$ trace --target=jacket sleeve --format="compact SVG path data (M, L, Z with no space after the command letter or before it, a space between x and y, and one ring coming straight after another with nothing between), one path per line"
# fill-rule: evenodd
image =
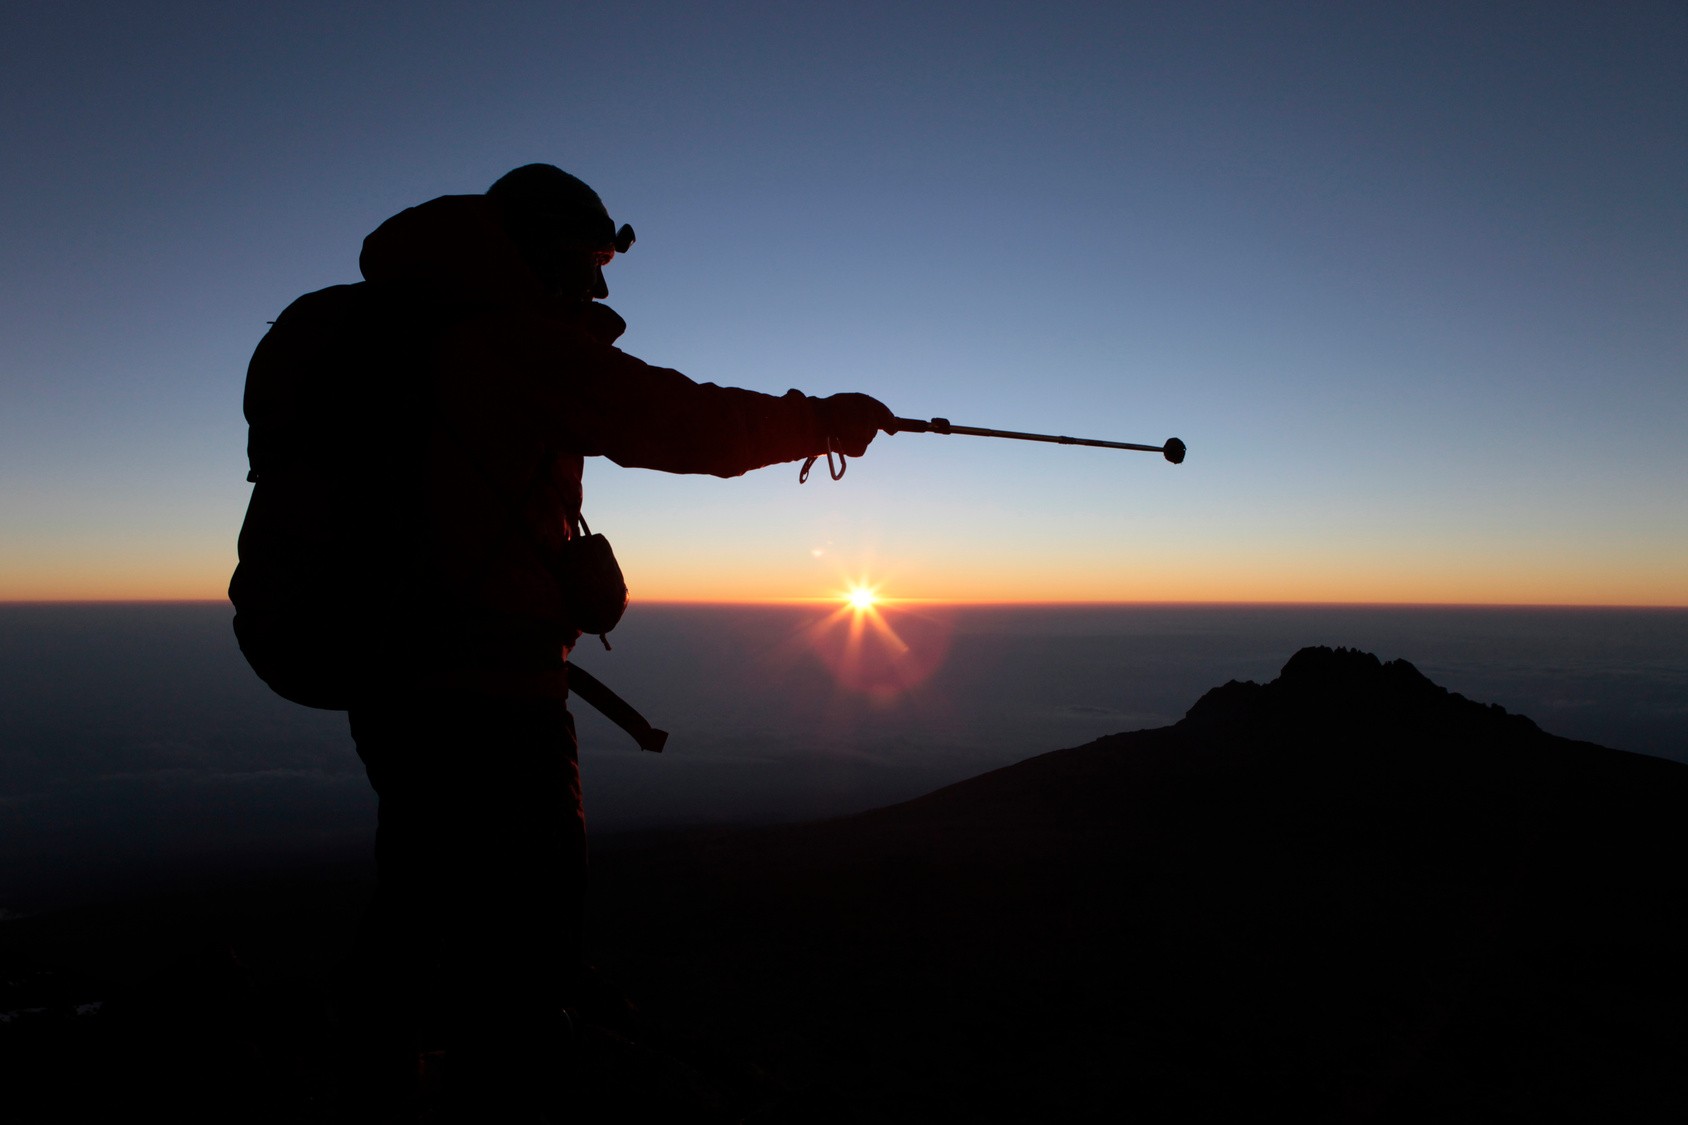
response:
M443 357L445 370L480 369L471 381L500 400L511 433L525 433L583 456L604 456L621 466L732 477L772 464L800 459L826 450L826 434L813 399L794 389L779 396L692 380L676 370L653 366L593 338L560 318L539 325L492 318L469 333L467 354Z
M586 353L583 376L571 394L566 427L583 455L603 455L619 465L679 473L703 473L728 478L772 464L800 459L826 449L826 441L813 400L794 388L779 396L694 381L677 371L649 365L612 347Z

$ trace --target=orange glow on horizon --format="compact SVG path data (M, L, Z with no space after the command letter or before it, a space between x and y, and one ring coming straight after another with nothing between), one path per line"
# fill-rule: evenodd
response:
M1688 608L1688 579L1678 559L1628 558L1619 566L1601 568L1586 560L1534 557L1525 564L1505 558L1378 560L1357 553L1313 560L1291 552L1256 548L1245 552L1167 553L1144 549L1125 563L1105 567L1081 561L999 557L987 560L921 556L897 564L896 597L858 575L817 576L812 559L730 567L648 554L624 558L634 604L841 604L846 611L944 605L1071 604L1426 605ZM25 544L14 547L12 559L0 559L0 602L223 601L233 558L228 549L200 552L120 543L61 558Z
M1581 609L1688 611L1688 603L1608 600L1557 601L1500 600L1252 598L1090 597L1029 599L1019 598L876 598L875 608L938 609L978 607L1112 607L1145 606L1178 607L1343 608ZM56 592L44 594L0 595L0 605L229 605L226 594L211 595L192 589L181 594ZM838 597L651 597L632 598L631 607L791 607L837 604ZM856 611L847 604L834 618Z

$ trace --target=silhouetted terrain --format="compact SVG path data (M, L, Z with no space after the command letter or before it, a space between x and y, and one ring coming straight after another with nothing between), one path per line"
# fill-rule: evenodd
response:
M646 1105L672 1120L837 1121L1164 1119L1357 1121L1682 1120L1688 1113L1688 978L1681 967L1688 930L1688 873L1682 864L1688 773L1682 765L1547 736L1526 719L1443 692L1409 665L1342 650L1303 649L1271 684L1231 683L1207 693L1180 723L1033 758L903 804L839 820L758 831L661 836L595 855L597 961L640 1006L643 1020L625 1035L593 1028L582 1038L592 1100L606 1117ZM4 1008L41 1008L0 1027L2 1111L21 1121L105 1120L113 1107L236 1120L321 1120L327 1113L328 969L355 916L361 883L354 875L8 922L0 935L11 982ZM76 1001L105 1003L95 1014L71 1016Z

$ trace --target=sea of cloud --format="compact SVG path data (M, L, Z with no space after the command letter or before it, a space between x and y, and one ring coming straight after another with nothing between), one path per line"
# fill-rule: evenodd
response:
M575 656L672 736L665 754L646 754L599 716L577 705L591 829L602 839L624 831L703 824L743 824L838 815L906 799L1011 762L1113 733L1174 723L1205 690L1232 679L1269 680L1300 646L1342 645L1410 661L1445 688L1528 715L1552 733L1688 762L1688 611L1323 607L889 607L861 616L822 606L755 607L635 605L605 653L589 638ZM224 872L368 854L375 807L341 714L303 709L271 695L242 662L222 604L0 606L0 910L12 911Z

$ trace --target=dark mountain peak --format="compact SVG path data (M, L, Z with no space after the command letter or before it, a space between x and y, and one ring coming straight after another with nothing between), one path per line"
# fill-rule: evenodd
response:
M1206 693L1182 722L1037 756L898 805L849 817L607 857L618 951L639 950L665 967L691 957L705 993L678 1006L722 1027L720 1012L754 994L759 1011L779 1011L791 1042L822 1043L837 1084L902 1120L1089 1120L1126 1113L1145 1120L1688 1120L1681 950L1688 939L1688 875L1680 863L1688 767L1550 736L1525 719L1444 690L1408 662L1337 647L1300 650L1269 683L1233 682ZM870 1112L830 1120L885 1120Z
M1291 657L1280 672L1280 681L1292 683L1305 682L1325 682L1344 677L1356 680L1374 680L1387 669L1402 669L1426 685L1431 684L1409 662L1402 660L1383 662L1374 654L1345 647L1309 646L1301 649Z
M1203 695L1178 726L1187 731L1208 733L1218 730L1248 728L1260 733L1300 729L1312 732L1339 726L1351 731L1368 727L1393 733L1429 733L1458 727L1472 733L1522 735L1539 730L1530 719L1510 714L1497 705L1482 705L1436 685L1407 660L1381 661L1375 654L1343 647L1311 646L1294 653L1276 679L1265 685L1234 680Z

